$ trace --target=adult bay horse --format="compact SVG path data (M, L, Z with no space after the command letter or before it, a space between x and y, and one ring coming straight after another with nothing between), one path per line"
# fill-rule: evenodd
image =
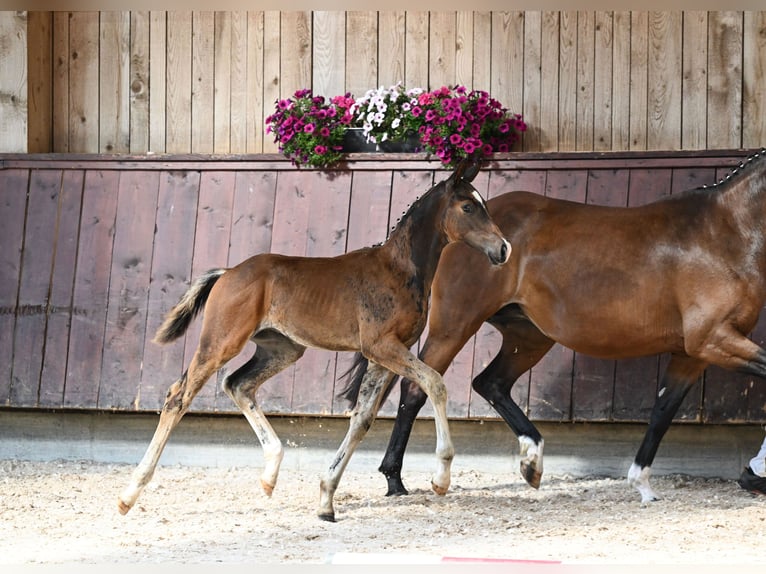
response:
M267 496L273 492L283 454L283 446L257 403L256 392L264 382L299 359L307 347L339 351L359 351L370 363L367 377L360 383L359 400L350 418L349 430L320 485L319 518L334 521L333 496L345 466L377 414L384 387L397 375L415 381L433 401L436 417L438 467L432 483L435 491L443 495L449 487L453 449L446 416L446 392L441 376L408 351L421 334L426 323L431 285L442 250L449 242L462 241L483 253L493 265L507 261L511 247L491 219L483 199L470 183L478 172L478 163L462 162L450 177L433 187L411 206L384 244L329 258L291 257L273 254L259 254L230 269L213 269L195 280L154 336L157 343L168 343L182 336L198 312L205 310L198 346L186 372L169 389L153 439L117 504L123 515L129 511L152 476L170 434L210 376L241 352L249 339L257 345L252 358L224 379L223 388L245 415L263 447L265 464L260 483Z
M710 364L766 378L766 351L745 337L755 326L766 298L766 150L762 149L715 186L688 191L639 207L624 208L586 205L520 191L503 194L488 201L489 213L514 246L510 262L494 269L458 245L445 249L434 281L428 336L420 354L421 360L443 374L457 353L486 320L502 334L502 346L494 359L473 381L473 389L490 403L519 438L522 475L531 486L538 488L543 468L543 438L509 394L516 379L540 361L555 342L587 355L613 360L669 352L672 356L659 386L647 430L628 473L628 482L639 491L643 502L658 499L650 485L650 468L660 443L682 401L703 370ZM395 426L380 470L388 479L388 494L407 494L401 479L402 460L414 419L425 401L424 393L409 381L403 379ZM345 395L353 401L364 362L358 360Z

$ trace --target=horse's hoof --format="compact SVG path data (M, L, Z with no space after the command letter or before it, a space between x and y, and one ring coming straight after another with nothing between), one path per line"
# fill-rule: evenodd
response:
M270 484L261 479L260 481L261 487L266 496L270 498L272 495L273 491L275 487L275 484Z
M438 485L432 481L431 485L433 490L436 494L440 496L444 496L447 494L448 490L448 486L446 487L442 487Z
M320 520L333 523L336 522L334 512L327 513L321 512L317 514Z
M539 489L540 484L542 475L542 472L538 471L535 467L527 463L522 461L520 467L520 471L522 476L529 485L535 489Z
M385 496L399 496L408 495L409 493L401 481L398 481L393 479L389 479L388 484L388 490Z
M118 509L121 515L125 515L131 510L132 506L129 505L124 502L120 499L118 499Z

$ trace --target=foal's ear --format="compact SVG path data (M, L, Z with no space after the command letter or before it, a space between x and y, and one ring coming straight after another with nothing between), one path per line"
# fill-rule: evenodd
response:
M456 180L461 179L467 182L473 181L480 169L480 162L474 157L468 157L460 162L456 168L453 176Z

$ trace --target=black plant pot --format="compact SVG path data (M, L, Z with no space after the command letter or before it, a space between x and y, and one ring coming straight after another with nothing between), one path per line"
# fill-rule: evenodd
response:
M366 152L373 152L377 151L377 145L373 142L367 142L362 128L349 128L344 134L342 145L343 147L342 151L347 153Z

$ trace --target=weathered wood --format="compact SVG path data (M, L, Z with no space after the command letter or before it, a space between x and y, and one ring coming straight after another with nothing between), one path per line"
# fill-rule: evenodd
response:
M130 91L131 87L130 66L131 42L131 21L129 12L100 12L98 52L98 74L99 82L98 113L99 153L126 153L130 151Z
M684 13L683 60L683 66L684 72L682 86L684 97L684 103L682 111L682 138L681 147L685 149L704 149L707 144L707 136L706 123L699 120L707 116L708 94L708 13L701 11Z
M711 12L709 18L709 45L715 47L708 52L708 73L707 110L705 114L697 117L707 117L707 148L735 148L741 146L742 127L741 118L742 102L743 12Z
M141 153L150 149L150 119L156 119L150 117L150 56L151 26L150 13L145 11L130 13L130 45L129 110L129 152L134 153Z
M231 115L231 94L236 78L232 78L232 12L215 12L214 19L214 34L213 57L214 66L213 83L214 93L212 107L201 107L209 116L212 109L213 136L213 153L225 154L231 152L231 133L233 125Z
M611 150L625 150L630 149L631 83L631 16L629 11L616 11L613 16L613 47L612 74L613 78L612 93L612 135Z
M0 243L3 247L0 251L0 306L0 404L10 406L11 379L14 353L14 336L19 294L19 285L21 274L21 263L23 251L25 213L27 209L27 192L29 177L29 171L12 169L0 171L0 236Z
M257 90L248 91L248 18L246 12L237 11L231 14L231 50L230 79L230 106L229 115L230 129L228 146L230 153L248 153L248 105L249 95L257 96ZM262 97L257 97L256 102L262 106Z
M416 87L415 81L405 75L405 46L406 36L405 32L406 20L404 11L389 10L378 13L378 74L377 85L392 85L400 81L404 81L407 87Z
M558 149L558 140L560 119L559 114L559 56L560 50L559 45L560 33L558 12L545 11L542 16L541 30L540 65L540 107L538 128L531 121L528 130L539 130L538 139L539 150L546 150Z
M541 135L540 127L542 123L541 103L542 97L541 91L542 79L541 75L542 69L542 12L525 13L524 28L524 58L523 65L524 69L523 106L525 123L536 128L525 131L522 138L522 148L526 151L537 151L542 149L540 141Z
M599 151L605 151L613 148L613 119L614 107L613 94L615 77L614 54L615 46L614 17L612 12L596 12L594 30L595 39L594 70L594 85L593 104L594 108L593 121L593 149Z
M417 55L419 54L428 53L428 13L420 11L407 11L405 19L405 30L404 71L405 75L404 80L406 87L419 87L428 86L428 61Z
M436 88L442 86L452 86L456 84L456 55L455 51L456 43L456 12L431 12L429 19L429 68L428 72L429 84Z
M572 151L576 149L576 142L577 92L578 88L577 73L577 12L561 12L559 18L559 67L558 71L559 81L558 130L558 151Z
M358 58L358 54L346 53L345 36L346 28L346 16L344 12L332 11L314 11L313 16L313 26L312 59L313 63L312 78L312 85L316 94L329 98L336 95L341 95L346 92L345 79L346 60Z
M191 91L191 152L206 154L215 153L215 86L215 14L210 11L195 11L192 16L191 63L191 72L192 76ZM225 125L229 122L220 122Z
M11 152L26 152L28 148L28 116L29 112L27 82L28 73L27 34L27 12L2 11L0 15L0 150Z
M98 153L99 149L99 90L95 88L99 85L99 12L72 12L69 17L69 47L68 56L69 66L68 93L60 95L69 102L66 118L68 118L68 151L73 152Z
M653 12L649 16L648 95L647 147L651 149L679 149L681 142L681 105L682 99L681 86L683 73L682 68L682 16L680 12Z
M169 60L170 50L168 43L170 39L170 30L168 26L167 15L163 12L151 11L150 15L149 76L149 115L148 144L147 151L161 152L166 150L170 151L166 144L166 120L169 109L166 92L176 87L168 86L167 90L152 89L152 86L165 85L167 78L166 66ZM170 74L178 73L175 71Z
M648 14L644 12L631 12L630 72L630 150L647 150L648 98L647 92L648 74Z
M51 12L30 11L27 15L28 83L28 144L25 149L20 149L16 151L27 151L31 153L47 152L53 150L53 101L53 58L53 18ZM1 148L6 152L11 149ZM22 135L17 132L16 137Z
M379 68L379 58L378 49L381 42L377 13L368 11L352 11L346 13L345 32L346 49L345 58L344 90L333 93L324 92L329 98L333 95L348 92L358 98L368 90L379 85L379 78L376 72ZM387 85L404 80L402 76L390 81L380 77L380 83ZM370 38L376 38L378 42L373 42ZM386 57L381 53L380 58Z
M61 172L61 188L58 214L56 223L57 231L49 299L49 310L46 334L45 346L39 392L39 407L62 407L64 400L64 392L67 373L70 330L73 313L73 297L84 180L84 171L75 170Z
M594 81L595 67L594 63L595 53L595 16L593 12L577 11L577 87L576 110L576 136L575 141L576 149L582 151L589 151L594 149L594 104L595 88Z
M744 15L743 48L743 106L742 110L743 124L743 133L742 144L743 148L762 146L766 135L766 12L754 12L746 11Z
M30 174L27 216L25 224L24 249L22 255L18 302L14 336L13 368L10 401L17 406L37 406L45 342L46 320L49 311L50 284L56 241L55 235L61 182L61 173L57 171L38 171Z
M192 12L179 12L167 13L166 77L167 87L166 93L165 134L165 151L169 153L190 153L192 149L192 68L191 64L192 42ZM162 148L153 148L154 152L162 152Z

